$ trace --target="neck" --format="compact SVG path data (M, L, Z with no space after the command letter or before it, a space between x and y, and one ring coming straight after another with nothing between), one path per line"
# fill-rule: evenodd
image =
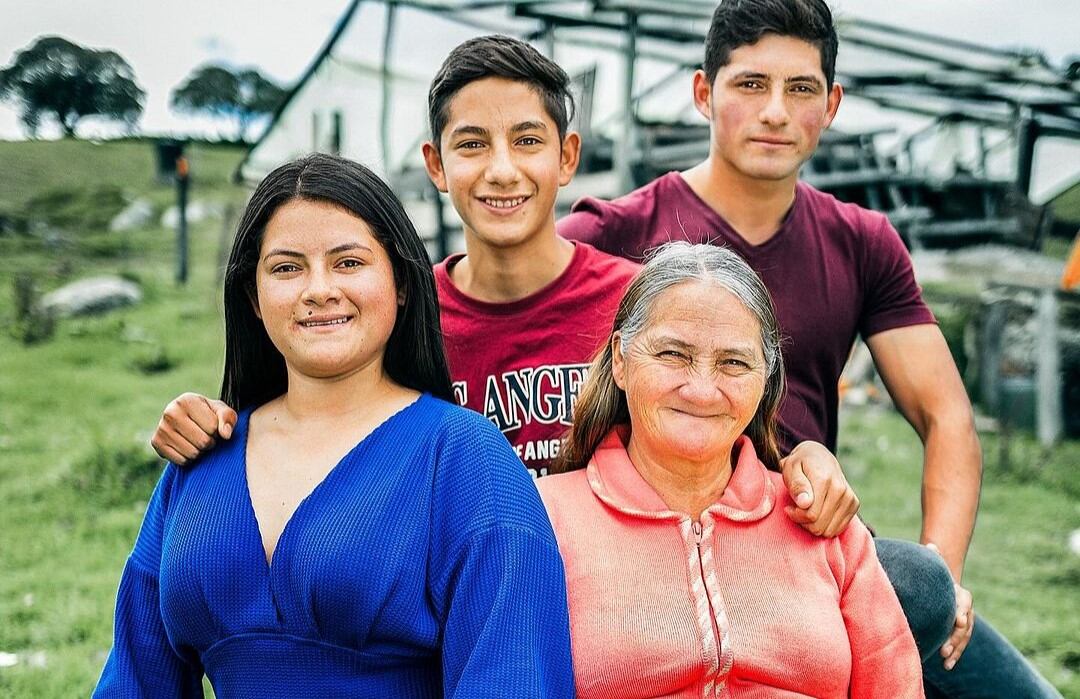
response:
M733 227L739 235L752 244L760 244L775 236L794 201L798 174L779 180L755 179L735 170L721 158L711 155L705 161L682 173L685 180L694 192Z
M547 286L561 275L569 265L574 253L573 243L556 236L552 220L551 231L510 247L496 247L482 243L476 235L466 230L466 255L450 271L451 280L460 291L481 301L503 303L520 300Z
M358 417L376 410L397 395L408 391L394 382L384 371L381 359L344 375L328 378L317 378L304 375L288 366L288 391L279 399L281 409L290 420L301 422L335 421L345 417Z
M632 432L627 448L630 460L644 480L656 491L671 510L687 514L696 521L707 508L718 501L724 492L733 472L731 461L731 446L719 458L704 462L694 462L671 458L656 459L635 440Z

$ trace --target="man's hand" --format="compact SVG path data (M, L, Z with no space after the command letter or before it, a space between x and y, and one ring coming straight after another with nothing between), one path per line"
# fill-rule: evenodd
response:
M940 652L944 660L944 666L946 670L951 670L964 652L972 636L975 620L973 609L973 599L970 592L959 584L954 582L956 601L956 612L953 631L941 648ZM926 546L940 555L938 547L933 543L927 543Z
M792 520L815 535L829 537L834 537L843 531L859 509L859 500L846 480L838 462L829 450L817 442L806 441L801 443L786 457L781 460L780 465L784 480L795 506L786 506L785 511Z
M216 437L229 439L237 419L237 413L223 402L192 393L185 393L167 404L150 444L160 456L178 465L186 464L214 446Z

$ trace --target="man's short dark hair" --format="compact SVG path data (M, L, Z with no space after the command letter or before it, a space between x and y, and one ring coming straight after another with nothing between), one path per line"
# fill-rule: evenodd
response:
M468 40L459 45L450 52L432 81L428 96L429 118L432 140L438 148L441 134L449 119L449 105L455 94L469 84L478 80L495 77L526 83L537 92L546 111L557 127L560 139L565 137L574 109L574 102L570 90L570 79L564 70L524 41L503 35L489 35Z
M703 69L710 83L714 81L719 70L730 61L731 52L743 46L754 44L766 34L773 34L801 39L817 47L820 52L822 70L831 89L834 79L838 40L830 9L823 0L722 0L714 12L706 41L706 49Z

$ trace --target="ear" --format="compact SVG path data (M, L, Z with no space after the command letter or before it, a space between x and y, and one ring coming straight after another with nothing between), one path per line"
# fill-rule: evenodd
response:
M612 377L617 387L625 392L625 359L622 352L622 342L620 332L615 332L611 339L612 365Z
M703 70L700 69L694 72L692 87L694 105L698 112L711 121L712 116L711 99L712 85Z
M835 117L841 102L844 92L841 84L834 82L829 92L827 104L827 108L823 128L828 128L831 124Z
M399 289L397 292L397 305L402 308L405 305L406 297L404 289Z
M439 191L444 193L448 192L445 174L441 157L438 147L433 142L429 141L422 144L422 153L426 171L433 183Z
M571 181L577 169L580 162L581 146L581 137L577 132L571 131L567 133L562 142L561 151L561 158L559 178L559 185L564 186Z

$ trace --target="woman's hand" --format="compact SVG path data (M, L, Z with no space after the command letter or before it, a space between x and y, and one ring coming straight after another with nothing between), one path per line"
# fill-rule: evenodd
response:
M237 419L237 413L222 401L211 399L195 393L185 393L167 404L150 444L160 456L178 465L185 465L214 446L216 437L229 439Z
M785 513L795 522L817 536L834 537L843 531L859 509L859 499L848 483L837 460L824 445L811 441L804 441L797 445L788 456L781 459L780 465L784 481L795 505L785 507Z

